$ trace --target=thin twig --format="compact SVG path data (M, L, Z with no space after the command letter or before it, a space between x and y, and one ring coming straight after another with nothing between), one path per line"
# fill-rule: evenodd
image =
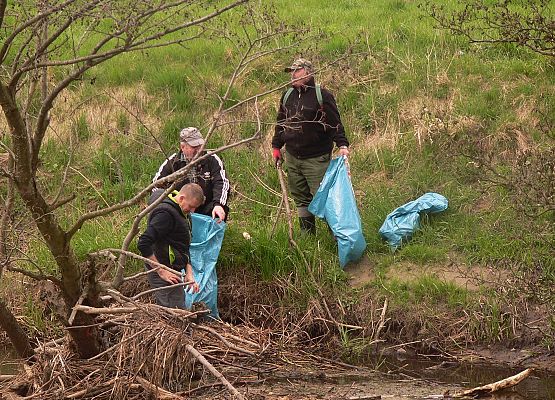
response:
M269 238L272 239L276 229L279 219L280 215L282 211L284 202L284 198L282 197L279 204L277 212L275 218L272 228Z

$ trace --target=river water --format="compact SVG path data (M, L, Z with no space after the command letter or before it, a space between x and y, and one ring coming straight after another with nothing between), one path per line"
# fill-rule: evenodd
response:
M440 363L433 361L412 358L402 359L387 358L380 361L377 366L381 372L385 372L389 375L405 377L409 383L410 380L428 382L438 385L445 384L448 390L454 384L462 389L469 389L498 381L523 371L526 368L514 369L485 365L450 363L446 362ZM555 374L535 371L529 377L513 388L509 389L490 398L498 400L555 400Z

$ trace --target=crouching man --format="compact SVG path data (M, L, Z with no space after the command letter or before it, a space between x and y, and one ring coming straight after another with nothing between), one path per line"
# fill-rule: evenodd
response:
M185 308L185 298L183 286L171 287L171 285L182 283L181 272L184 268L186 272L183 278L184 282L191 282L187 287L194 293L199 292L199 285L194 281L192 266L190 262L189 248L191 241L191 228L188 214L194 212L197 207L204 203L205 199L202 188L198 184L190 183L183 186L179 191L171 194L154 208L150 213L146 230L139 238L138 248L143 257L164 265L176 271L176 274L161 268L147 275L152 288L169 287L155 292L156 303L169 308ZM151 270L154 266L147 263L145 266L147 270Z

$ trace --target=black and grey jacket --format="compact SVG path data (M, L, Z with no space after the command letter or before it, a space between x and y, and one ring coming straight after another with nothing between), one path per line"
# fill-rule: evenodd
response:
M179 205L170 198L166 198L153 209L149 215L147 228L143 234L139 237L138 244L138 249L143 257L148 257L154 254L159 262L178 271L185 267L187 263L190 263L190 257L189 248L191 240L191 227L188 215L184 215Z
M229 209L228 204L228 199L230 192L230 184L222 161L218 155L213 154L192 167L184 177L179 180L176 190L178 190L187 183L198 183L202 188L206 199L204 204L197 208L195 212L206 215L211 215L213 208L218 205L222 206L227 214ZM186 166L188 161L180 150L165 160L154 177L152 183L171 174ZM165 188L169 187L170 183L158 187Z
M272 141L272 147L280 149L284 144L288 153L300 159L312 158L332 153L334 141L338 147L343 146L349 146L334 97L328 90L321 88L323 104L319 104L316 92L314 77L302 87L293 91L287 99L286 104L282 104L285 92L280 101L275 131Z

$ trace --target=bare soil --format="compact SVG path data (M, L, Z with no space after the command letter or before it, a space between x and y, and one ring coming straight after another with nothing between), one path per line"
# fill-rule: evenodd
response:
M449 282L468 290L477 290L485 285L495 282L498 277L499 273L490 268L477 265L468 266L462 264L450 263L446 265L431 264L421 265L408 262L400 262L391 266L386 273L386 278L408 283L413 282L424 276L433 276L445 282ZM350 285L357 288L362 287L375 280L374 265L367 255L365 255L357 264L350 264L346 266L345 271L347 273Z

